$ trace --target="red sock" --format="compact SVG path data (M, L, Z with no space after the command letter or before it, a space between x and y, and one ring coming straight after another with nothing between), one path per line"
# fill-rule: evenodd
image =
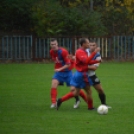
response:
M93 100L91 99L89 100L88 101L88 107L89 109L93 108Z
M79 94L83 99L86 103L88 102L87 97L84 91L82 90L81 89Z
M68 100L73 97L74 97L73 93L71 92L70 92L61 98L61 102Z
M56 103L57 93L57 89L55 88L51 88L51 101L52 103Z

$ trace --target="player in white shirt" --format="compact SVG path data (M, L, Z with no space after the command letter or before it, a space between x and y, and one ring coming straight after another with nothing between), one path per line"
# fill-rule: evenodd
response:
M107 105L106 104L106 96L100 82L99 78L97 77L95 72L98 68L100 64L101 63L96 63L98 64L89 65L88 67L89 69L88 74L93 83L93 85L92 86L97 90L99 98L100 98L101 104ZM97 46L96 42L94 41L90 41L89 49L86 50L88 54L89 57L91 53L94 52L94 51ZM94 56L93 60L101 60L101 56L100 53L98 53ZM76 103L74 106L74 108L78 108L80 104L80 100L79 102L78 100L79 103ZM106 107L110 108L112 107L108 106Z
M98 64L90 65L88 66L89 70L88 74L91 79L93 83L93 87L97 90L99 98L101 102L101 104L107 105L106 104L106 96L103 89L99 79L96 75L95 71L97 70L100 64L101 63L96 63ZM95 41L91 41L89 47L90 48L86 50L88 54L89 57L90 55L93 51L94 51L97 46L96 42ZM99 61L101 58L101 57L100 53L97 53L93 59L96 60L98 59Z

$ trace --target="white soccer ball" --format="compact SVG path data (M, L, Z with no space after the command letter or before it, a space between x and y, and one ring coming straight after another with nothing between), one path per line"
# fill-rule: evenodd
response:
M104 115L108 113L108 107L104 105L100 105L97 109L97 112L102 115Z

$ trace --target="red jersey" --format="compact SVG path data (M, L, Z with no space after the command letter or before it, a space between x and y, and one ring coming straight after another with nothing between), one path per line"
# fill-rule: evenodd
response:
M81 48L79 48L76 52L75 56L76 54L76 62L75 67L77 71L82 72L87 72L88 70L88 65L91 64L97 63L99 62L91 59L94 57L95 53L94 53L89 57L88 58L88 53L86 52L87 51Z
M70 69L73 70L71 69L75 68L75 60L72 60L71 58L70 63L71 61Z
M59 47L57 51L52 50L51 48L50 53L52 59L55 63L55 69L58 69L67 64L71 64L70 61L70 59L68 57L68 51L66 49L62 48ZM67 71L71 70L71 67L70 67L67 69L61 71Z

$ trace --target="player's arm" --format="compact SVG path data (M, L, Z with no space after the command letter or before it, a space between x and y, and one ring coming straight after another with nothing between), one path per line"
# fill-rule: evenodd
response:
M70 67L70 64L66 65L65 65L58 69L55 69L55 73L56 72L62 71Z
M99 67L100 63L96 63L98 64L90 65L89 64L88 69L91 70L95 71L98 67ZM102 59L101 58L100 56L95 59L98 60L98 61Z
M91 70L95 71L98 67L93 65L89 65L88 68L90 70Z
M100 51L100 48L98 46L93 53L88 57L86 61L88 64L93 64L102 62L100 61L102 60L92 60L93 58L96 54L96 53Z
M87 57L84 52L77 51L76 54L76 56L81 62L91 64L100 63L100 60L92 60L93 58L96 54L96 53L100 51L100 48L97 48L87 59Z
M75 56L71 54L69 54L68 57L70 60L75 61Z

